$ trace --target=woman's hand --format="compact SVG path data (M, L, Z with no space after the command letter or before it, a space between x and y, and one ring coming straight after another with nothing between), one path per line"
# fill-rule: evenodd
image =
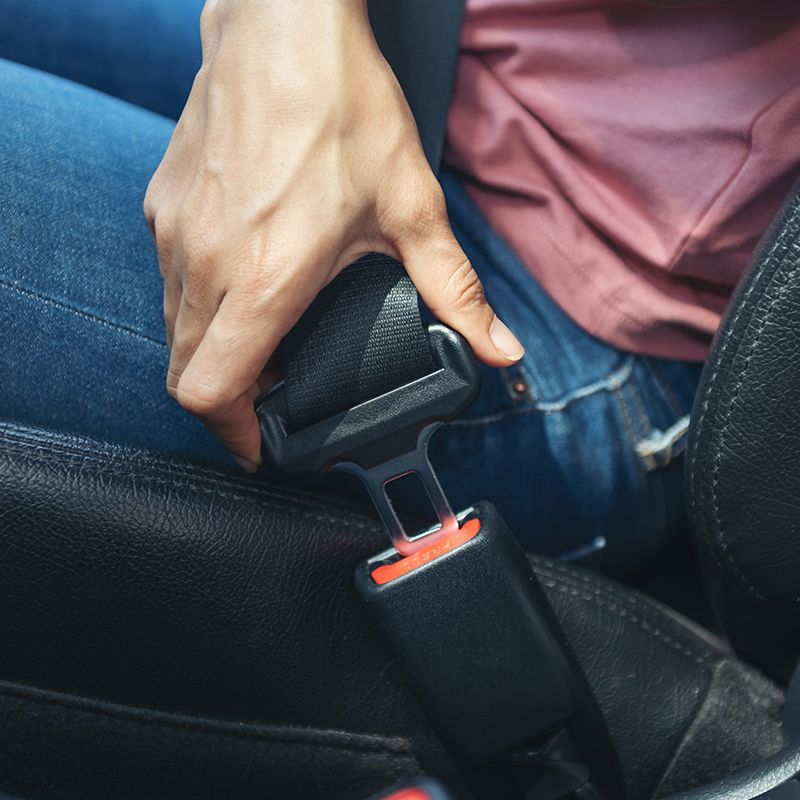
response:
M344 267L368 251L380 251L403 261L426 304L439 319L462 333L484 363L503 367L519 359L523 348L487 305L479 281L449 228L442 191L426 162L409 108L395 77L377 49L362 0L208 0L202 18L203 63L163 160L152 180L145 201L145 213L155 239L164 283L164 312L171 355L166 389L183 407L203 420L248 470L260 463L260 434L252 405L266 381L265 368L282 338L322 288Z

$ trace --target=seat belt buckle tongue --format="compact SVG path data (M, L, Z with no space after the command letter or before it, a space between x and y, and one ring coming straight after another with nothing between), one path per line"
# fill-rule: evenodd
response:
M402 556L409 556L429 546L435 541L457 533L459 528L459 522L430 463L427 452L429 439L440 423L427 425L420 433L416 449L367 468L353 462L344 462L333 466L331 471L340 471L354 475L359 478L367 490L380 518L389 534L394 549ZM438 520L438 524L412 537L407 532L386 490L390 484L412 474L418 477L429 499Z
M429 462L427 452L430 437L439 425L456 417L474 401L480 389L481 374L469 345L459 334L443 325L435 324L428 327L428 339L434 366L431 373L312 424L294 430L290 424L285 387L281 382L269 392L257 408L265 455L275 468L284 473L317 473L327 471L340 471L356 475L366 487L397 552L406 557L429 545L434 539L447 536L459 530L456 517ZM386 491L391 482L414 473L422 484L438 519L438 525L414 537L408 534Z

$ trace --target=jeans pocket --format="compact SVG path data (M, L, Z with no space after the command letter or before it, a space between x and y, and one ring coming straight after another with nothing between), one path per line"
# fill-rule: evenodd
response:
M629 563L652 556L668 541L686 526L685 512L682 456L685 451L690 421L690 412L701 369L700 365L655 360L636 355L630 377L615 393L622 448L620 467L627 475L627 524L620 527L617 544L624 539L627 550L625 557ZM620 562L618 546L617 551L605 554L613 561Z

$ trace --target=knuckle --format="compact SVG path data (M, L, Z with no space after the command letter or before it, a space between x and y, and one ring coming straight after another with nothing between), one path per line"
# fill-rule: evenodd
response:
M187 301L193 304L201 302L215 281L215 275L224 263L224 243L222 235L214 224L206 224L200 219L192 220L187 214L180 214L179 231L181 255L181 267L183 286Z
M159 251L167 251L172 250L177 239L178 233L178 222L177 215L169 209L161 208L154 213L152 220L153 229L157 247Z
M415 194L415 198L407 214L407 220L412 234L419 236L429 236L441 227L442 223L446 221L447 215L444 196L438 184L434 182L435 185Z
M219 416L225 409L227 405L227 400L224 394L211 387L197 384L185 377L181 377L177 384L174 397L182 408L191 414L200 418L213 418Z
M222 260L222 240L215 229L203 225L189 224L184 229L184 233L182 237L182 246L183 254L189 275L202 281L213 267Z
M207 0L201 12L200 19L200 28L201 36L208 37L217 31L220 19L220 10L218 0Z
M444 295L450 308L457 313L465 313L481 308L485 305L485 298L482 284L467 258L463 257L448 267L444 285Z

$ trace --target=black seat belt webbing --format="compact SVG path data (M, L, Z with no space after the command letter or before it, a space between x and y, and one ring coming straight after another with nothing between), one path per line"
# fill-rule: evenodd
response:
M373 253L363 257L347 268L321 292L308 310L284 340L285 383L289 420L293 428L301 428L352 407L432 372L434 367L419 309L417 293L401 264L388 256Z

